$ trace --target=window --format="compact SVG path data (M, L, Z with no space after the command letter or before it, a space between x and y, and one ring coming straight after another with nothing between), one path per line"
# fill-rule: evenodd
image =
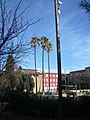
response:
M56 77L58 77L58 74L56 74Z
M48 79L46 79L46 82L48 82Z
M53 79L53 82L55 82L55 79Z
M55 86L55 83L53 83L53 86Z
M52 82L52 79L50 79L50 82Z
M51 73L50 76L51 78Z
M46 77L48 77L48 74L46 74Z
M55 77L55 74L53 74L53 77Z

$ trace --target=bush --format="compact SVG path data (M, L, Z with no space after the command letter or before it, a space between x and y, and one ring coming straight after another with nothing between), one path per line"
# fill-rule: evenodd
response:
M57 100L53 100L41 97L39 97L33 94L33 95L28 94L30 93L26 93L18 91L8 91L7 93L8 97L8 101L11 107L14 111L16 111L20 113L27 114L35 116L46 116L44 117L48 116L51 117L51 116L55 117L54 116L56 117L57 116L56 112L57 114L57 106L58 108Z
M26 92L26 93L18 91L8 91L7 94L8 101L12 109L13 110L20 113L27 114L29 115L43 117L41 116L48 117L57 117L58 115L58 108L59 108L58 104L58 100L54 99L49 99L48 97L38 96L34 94L30 94ZM90 98L90 97L79 97L79 99L77 100L72 99L74 100L72 100L68 98L63 98L62 101L62 107L63 115L64 117L71 116L78 116L89 115Z
M90 110L90 97L88 96L82 96L78 98L78 106L80 107L79 110L82 115L89 115L90 113L89 108Z
M89 113L90 101L90 97L86 96L82 96L77 99L79 100L75 100L73 99L71 100L67 98L63 99L62 103L62 107L64 112L64 114L63 112L64 116L86 116L90 115Z

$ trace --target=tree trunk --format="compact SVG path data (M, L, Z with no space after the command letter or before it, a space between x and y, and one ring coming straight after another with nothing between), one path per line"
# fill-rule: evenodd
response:
M34 56L35 68L35 74L36 86L36 94L37 92L37 78L36 65L36 46L34 49Z
M50 91L50 61L49 54L49 50L48 52L48 74L49 86L49 93Z
M44 48L42 48L42 91L44 95Z

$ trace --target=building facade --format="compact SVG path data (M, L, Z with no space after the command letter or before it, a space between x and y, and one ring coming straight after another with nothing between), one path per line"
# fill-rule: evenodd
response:
M34 69L23 69L21 70L24 74L25 73L32 75L34 81L34 85L33 92L36 93L36 84L35 71ZM37 92L42 92L42 75L38 70L37 73Z
M49 73L51 74L47 73L44 73L44 92L48 92L49 90L49 80L50 78L50 92L56 94L58 94L58 73ZM62 79L61 77L62 82L62 89L66 89L63 87L64 84L65 86L66 81L65 83L66 78L65 74L62 74ZM49 77L49 76L50 76L51 77Z
M56 94L59 92L57 90L58 86L58 73L49 73L51 74L47 73L44 73L44 92L49 92ZM37 72L37 92L43 92L42 87L43 82L42 79L42 73L41 72ZM36 83L35 74L35 70L33 69L22 69L23 74L24 73L31 74L33 78L34 82L34 87L33 92L36 93ZM62 74L62 83L65 84L65 76L66 75ZM50 80L50 92L49 90L49 78Z
M82 89L90 89L90 67L87 67L83 70L81 70L73 71L68 74L62 74L62 89L64 89L65 91L66 87L64 86L68 85L66 86L71 85L77 85L79 90ZM57 94L58 90L57 92L58 84L58 73L49 73L51 74L47 73L44 73L44 92L48 92L56 93ZM37 92L43 92L42 89L42 83L43 85L42 77L42 73L37 71ZM22 72L26 73L31 74L34 80L35 85L34 86L33 92L36 93L36 83L35 74L35 70L33 69L22 69ZM50 88L49 87L49 82L50 84ZM50 89L51 90L50 91L48 90ZM50 79L50 82L49 81Z
M70 72L70 74L67 74L67 79L69 86L71 84L75 85L75 83L78 87L78 89L90 89L90 67L87 67L83 70L79 70Z
M56 73L52 73L48 74L50 73L45 73L44 76L44 92L48 92L49 90L49 78L50 80L50 92L54 93L57 92L58 78L58 74ZM49 76L50 74L50 78Z

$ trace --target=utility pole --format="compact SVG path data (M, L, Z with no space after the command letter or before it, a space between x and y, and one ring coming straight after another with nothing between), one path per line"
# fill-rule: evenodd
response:
M61 2L58 0L54 0L55 8L55 15L56 29L56 38L57 52L57 61L58 75L58 89L59 101L58 99L59 103L58 101L59 107L58 113L59 117L58 115L59 120L62 120L62 114L61 109L62 95L62 86L61 73L61 55L60 42L60 36L59 23L59 18L58 13L60 13L59 6L62 2Z
M0 76L1 74L1 50L0 52Z

